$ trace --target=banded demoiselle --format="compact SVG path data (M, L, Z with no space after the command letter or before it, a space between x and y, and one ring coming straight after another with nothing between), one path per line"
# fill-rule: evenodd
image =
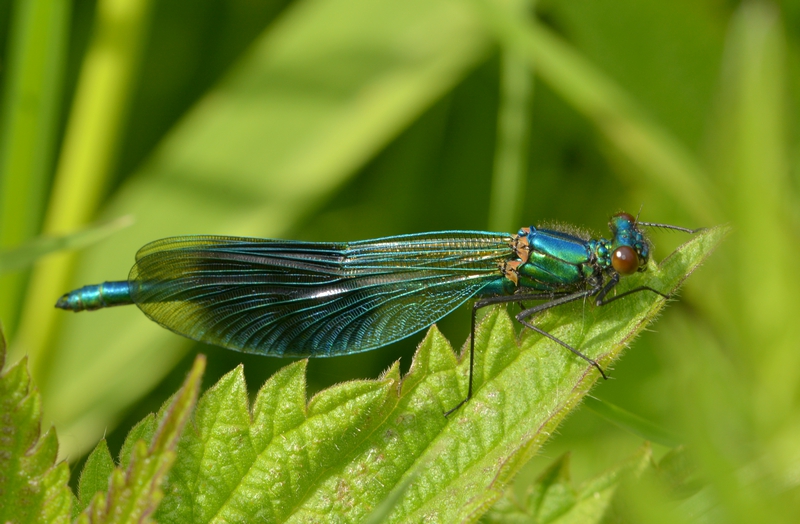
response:
M642 222L628 213L617 213L609 222L612 239L594 239L572 227L526 227L513 234L472 231L448 231L405 235L353 242L326 243L215 236L181 236L154 241L140 249L127 280L86 286L61 296L55 307L77 312L135 303L151 320L187 338L244 352L264 355L326 357L356 353L380 348L428 327L467 301L477 297L472 306L472 333L468 395L449 414L471 398L473 390L474 339L476 311L497 303L544 301L517 314L516 320L574 353L606 375L598 363L567 343L532 324L531 317L550 308L593 296L598 307L636 292L649 291L668 297L660 291L644 285L607 298L622 277L646 270L651 247L642 227L662 227L691 233L695 230L662 224Z

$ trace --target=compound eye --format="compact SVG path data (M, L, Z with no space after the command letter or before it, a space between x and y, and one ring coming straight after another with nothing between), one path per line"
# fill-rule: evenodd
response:
M611 262L613 269L622 275L630 275L637 272L639 265L639 259L634 249L628 246L621 246L614 251L611 258Z
M633 224L637 221L636 220L631 214L625 212L622 212L615 214L614 217L622 218L624 220Z

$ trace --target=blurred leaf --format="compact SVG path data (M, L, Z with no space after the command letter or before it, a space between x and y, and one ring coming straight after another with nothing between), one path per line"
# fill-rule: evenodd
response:
M158 415L158 427L149 446L141 438L133 444L129 463L119 468L112 468L110 479L106 481L107 491L95 492L89 505L76 520L80 523L125 522L154 522L152 516L164 494L161 487L174 461L179 438L196 402L205 365L205 357L199 355L181 388ZM103 484L99 474L109 469L110 456L105 441L101 441L93 453L95 459L87 462L81 477L82 503L84 498L84 478L86 478L86 489L99 487Z
M1 68L5 69L0 126L0 250L10 248L25 243L39 232L55 155L67 51L71 10L71 2L67 0L18 0L6 3L13 5L8 51ZM0 315L12 331L16 323L21 295L27 275L0 275Z
M750 399L749 385L738 377L733 365L709 327L696 323L684 312L675 311L664 323L664 330L669 332L668 351L663 353L670 359L673 381L671 395L674 399L675 408L680 414L680 432L701 470L701 477L709 486L680 505L676 504L669 486L665 489L657 484L640 486L644 503L638 507L639 519L648 521L647 515L660 513L665 506L685 516L700 516L712 507L722 521L746 523L764 516L766 522L785 522L778 516L782 511L779 505L770 506L764 490L744 482L738 471L741 465L753 459L754 444L757 440L749 405Z
M401 382L397 364L376 381L352 381L323 391L305 403L305 361L288 365L266 382L250 408L241 367L225 376L200 399L191 432L184 433L157 517L160 522L257 521L312 520L321 516L360 522L410 475L416 475L387 520L414 522L433 518L447 522L477 519L499 496L513 475L537 450L598 379L595 369L546 338L526 333L518 346L510 317L497 307L484 318L476 333L475 396L447 419L442 414L466 395L468 357L458 364L448 343L433 327L418 350L409 373ZM659 294L640 294L580 314L580 303L536 319L556 337L575 343L592 358L608 364L666 303ZM726 228L714 228L698 234L651 272L626 279L625 287L647 284L672 293L725 235ZM606 490L605 481L592 490Z
M42 229L45 235L63 235L83 227L92 219L108 187L108 179L116 156L119 139L128 108L131 89L134 84L142 40L147 28L151 0L98 0L91 43L84 57L72 107L66 129ZM50 393L47 370L50 360L51 339L58 318L52 308L46 307L58 289L66 287L75 261L72 253L62 253L43 260L33 269L22 310L18 332L14 342L15 351L29 356L32 375L41 386L43 395Z
M692 154L664 129L651 119L630 96L608 77L598 70L543 25L534 21L529 22L500 7L496 0L476 0L476 4L496 37L506 47L527 58L540 77L579 111L591 119L605 135L608 140L641 169L643 174L665 191L675 196L702 223L715 223L721 216L718 202L707 175Z
M668 471L676 464L671 464L676 457L671 453L664 457L658 465L649 467L635 480L624 481L618 490L614 505L614 522L646 522L650 524L698 523L709 522L730 522L726 515L720 512L719 502L710 490L701 488L701 484L683 476L686 472L672 472ZM687 457L681 450L679 462Z
M418 0L397 3L362 0L308 0L294 3L260 38L225 79L202 99L173 131L144 166L119 189L106 208L105 217L133 213L137 224L86 253L73 281L75 286L127 274L136 250L146 242L169 235L193 233L280 236L310 212L438 98L449 90L486 56L489 44L471 10L456 0ZM68 450L82 450L112 424L121 410L154 386L177 362L190 343L147 322L137 311L120 308L97 315L69 316L43 363L42 374L47 377L46 405L55 422L75 437ZM40 309L52 309L52 299L69 290L53 289L42 295ZM24 341L19 341L18 351L25 351Z
M636 455L599 476L584 483L580 488L576 489L571 483L569 469L569 454L564 455L545 470L533 485L528 486L521 498L512 489L508 489L504 495L480 521L488 523L512 523L561 524L573 523L587 524L603 522L619 483L626 476L638 476L651 461L651 451L649 446L644 446Z
M47 254L56 251L71 249L78 249L95 243L107 237L120 229L130 226L133 222L132 217L126 216L105 224L90 227L68 235L52 237L40 237L14 249L4 251L0 250L0 273L16 270L30 265Z
M69 471L66 462L56 463L58 443L54 428L41 437L41 399L30 379L27 369L27 362L24 358L9 369L4 369L5 357L5 339L0 330L0 436L0 522L69 523L73 497L68 487Z
M520 223L522 205L525 196L529 138L531 125L530 108L533 91L533 71L525 57L520 55L517 49L504 49L501 54L500 81L501 98L498 110L497 133L497 140L492 178L489 214L489 231L513 231ZM531 0L515 0L511 6L519 16L526 16L530 10Z
M115 183L136 170L169 131L180 119L225 73L258 36L294 0L196 0L189 2L182 0L160 0L154 3L138 74L115 170Z
M721 257L717 257L701 292L691 293L692 300L711 322L697 322L696 314L675 316L670 322L670 363L676 371L675 417L709 487L690 500L696 512L710 506L728 522L795 522L799 511L796 476L800 455L798 394L800 387L798 343L799 335L800 288L796 275L796 261L800 255L800 241L789 217L800 204L797 189L790 179L789 160L796 129L786 129L797 119L788 113L792 107L787 98L789 65L782 21L776 5L765 2L743 2L731 18L709 142L709 158L726 214L736 231ZM770 262L758 261L766 253Z
M647 420L612 403L589 396L585 400L586 407L613 423L647 440L669 447L674 447L680 445L680 439L675 435L659 427Z
M672 497L679 499L688 497L698 492L703 486L701 479L698 477L699 469L697 464L689 455L685 447L681 446L671 450L665 455L661 459L656 466L655 470L660 479L670 488Z
M702 151L708 123L708 110L718 87L718 78L728 14L718 5L690 0L661 1L657 0L576 0L565 2L545 0L540 11L540 19L566 40L596 68L619 85L658 122L686 147L695 152ZM636 172L627 181L648 184ZM648 194L649 199L657 200L658 194Z
M800 326L795 320L800 309L800 286L795 276L797 259L800 255L800 236L792 226L790 209L800 207L797 187L792 185L789 174L789 136L787 132L786 69L785 43L779 13L770 3L745 2L732 20L725 53L716 118L711 133L714 172L725 200L726 210L737 232L714 282L719 292L705 300L703 306L717 321L720 332L735 334L736 345L732 348L745 365L747 372L759 385L752 390L757 402L756 415L772 427L779 427L787 418L787 410L796 410L796 399L800 389L800 354L797 350ZM765 271L757 256L737 257L738 253L750 253L754 246L770 257L769 271Z

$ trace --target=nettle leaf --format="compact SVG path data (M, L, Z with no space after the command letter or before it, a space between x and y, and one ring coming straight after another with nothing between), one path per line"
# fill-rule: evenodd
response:
M105 492L108 487L109 479L113 472L116 466L111 455L105 439L102 439L88 457L85 463L79 480L78 493L79 508L81 512L90 504L95 494L99 492Z
M105 441L101 441L88 458L81 475L79 486L79 502L82 512L77 519L78 523L125 522L152 522L152 516L163 496L162 484L166 475L174 462L178 440L196 402L205 365L205 357L199 355L180 390L166 403L157 416L150 415L131 430L122 448L120 466L116 468Z
M376 380L355 381L333 386L306 402L305 361L290 364L271 377L258 393L251 409L241 367L226 375L200 399L191 424L179 441L177 460L164 487L165 496L156 515L158 522L362 522L377 508L387 522L474 522L497 500L516 471L532 457L600 376L594 368L548 339L525 331L518 342L511 318L499 307L487 313L476 332L475 396L447 419L442 415L467 395L468 358L457 360L447 340L433 326L420 345L408 375L401 380L397 363ZM607 366L662 308L667 301L654 293L638 293L602 307L577 302L536 318L537 324ZM652 271L627 278L620 292L644 284L672 294L729 231L725 226L701 231ZM383 502L389 496L397 499L388 510Z
M558 459L540 475L536 482L526 488L521 495L510 488L480 521L487 524L496 523L511 524L515 523L564 524L572 523L591 524L602 522L610 506L617 488L623 479L630 476L638 476L651 464L652 454L650 446L646 444L631 458L576 488L571 483L569 469L569 454L564 455Z
M23 359L9 369L4 371L6 352L5 340L0 330L0 424L0 522L66 523L70 521L73 497L68 487L69 471L66 462L57 463L58 443L54 427L41 436L41 421L42 411L40 394L33 385L27 367L27 358Z

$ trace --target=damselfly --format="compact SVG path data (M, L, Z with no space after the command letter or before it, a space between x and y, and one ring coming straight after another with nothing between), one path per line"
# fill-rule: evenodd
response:
M55 307L77 312L135 303L151 320L187 338L244 352L264 355L326 357L356 353L379 348L425 329L467 301L477 297L472 306L472 329L468 394L450 413L472 397L476 314L480 308L499 303L545 301L533 307L524 307L515 317L523 325L556 342L595 367L605 379L605 373L596 361L532 323L531 316L554 307L593 296L598 307L636 292L649 291L668 297L659 290L643 286L609 297L621 277L646 270L651 247L642 227L662 227L692 233L696 230L662 224L640 222L629 213L618 213L610 219L611 239L594 239L571 227L526 227L513 234L472 231L449 231L405 235L353 242L310 242L216 236L186 236L161 239L141 248L127 280L86 286L61 296Z

